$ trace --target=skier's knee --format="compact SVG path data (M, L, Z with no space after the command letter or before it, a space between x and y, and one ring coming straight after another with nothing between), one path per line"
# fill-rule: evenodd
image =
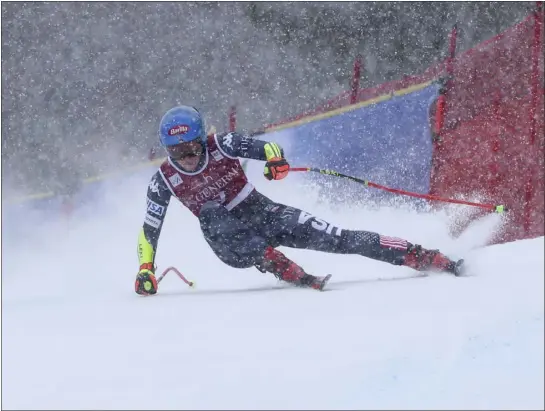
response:
M234 268L248 268L261 263L264 256L265 250L268 245L265 239L255 236L246 242L222 243L214 243L210 244L214 252L222 262Z
M249 268L255 265L255 260L248 256L242 256L231 253L228 254L217 254L218 258L223 262L231 267L240 269Z

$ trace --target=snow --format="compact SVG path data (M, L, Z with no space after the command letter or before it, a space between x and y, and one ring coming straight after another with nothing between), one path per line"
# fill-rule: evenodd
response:
M92 218L79 216L70 222L37 226L33 240L3 244L2 349L3 409L210 409L441 409L544 409L544 237L480 248L501 222L494 214L472 225L461 241L449 238L446 213L421 214L406 208L363 208L320 205L294 175L280 182L267 182L259 175L262 163L249 166L253 183L274 199L302 208L342 227L375 230L387 235L396 235L467 260L471 275L460 279L444 274L423 276L405 267L396 267L355 256L347 256L280 248L312 273L333 273L328 292L291 288L254 269L235 270L218 261L201 237L196 218L175 202L171 203L156 259L160 270L175 264L197 287L191 290L171 272L164 280L156 297L139 297L132 291L137 267L136 240L144 216L147 176L105 193Z

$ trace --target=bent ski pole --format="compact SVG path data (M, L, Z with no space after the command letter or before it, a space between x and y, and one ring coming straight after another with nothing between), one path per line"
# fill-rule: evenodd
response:
M168 272L173 271L177 274L180 279L185 282L188 286L192 287L194 286L194 282L192 281L188 281L178 269L172 266L164 270L157 280L157 283L160 283L163 278L165 277Z
M345 178L364 185L397 194L437 201L459 204L478 207L498 213L502 213L509 210L503 205L483 204L460 200L445 198L426 194L422 194L396 189L377 184L370 181L342 174L332 170L321 169L309 167L295 167L290 169L290 171L311 172L316 172L322 174L335 176Z

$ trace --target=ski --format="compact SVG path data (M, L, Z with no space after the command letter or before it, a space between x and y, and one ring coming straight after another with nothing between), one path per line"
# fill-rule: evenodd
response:
M464 266L464 259L459 259L455 264L453 270L453 274L458 277L463 276L465 271Z
M329 274L324 277L317 277L310 286L312 288L317 290L322 291L332 276L333 275Z

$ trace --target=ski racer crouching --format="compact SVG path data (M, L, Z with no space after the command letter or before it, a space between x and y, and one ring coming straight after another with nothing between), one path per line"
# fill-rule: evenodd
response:
M222 135L206 135L203 118L194 107L180 106L167 111L160 123L160 140L169 155L152 178L147 190L147 212L138 240L139 269L135 284L135 292L142 295L156 294L157 290L154 262L160 232L171 197L175 197L198 218L203 235L218 258L230 267L247 268L254 266L263 272L270 272L279 279L298 286L322 290L331 276L319 277L307 273L275 248L281 246L344 254L355 254L396 265L407 266L419 271L427 270L457 273L459 265L436 250L428 250L399 238L390 237L371 232L342 229L299 209L275 202L257 191L248 180L238 158L244 158L265 161L264 176L269 180L280 180L286 177L290 168L281 148L275 143L258 140L233 132Z

